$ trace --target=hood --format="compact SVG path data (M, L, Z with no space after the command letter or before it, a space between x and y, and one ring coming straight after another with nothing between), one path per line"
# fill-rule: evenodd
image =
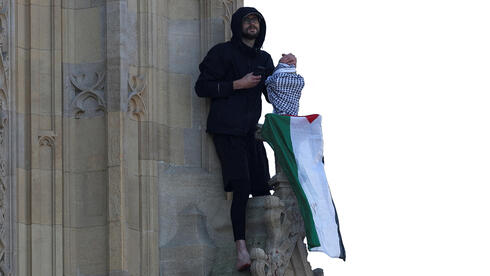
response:
M242 30L242 21L243 17L251 13L257 13L260 19L260 30L259 35L255 41L254 47L253 47L255 51L260 50L263 44L265 39L266 29L266 24L265 20L262 15L259 11L252 7L240 7L232 16L231 25L232 35L233 33L231 40L233 43L238 45L243 44L241 40ZM250 49L247 45L246 47Z

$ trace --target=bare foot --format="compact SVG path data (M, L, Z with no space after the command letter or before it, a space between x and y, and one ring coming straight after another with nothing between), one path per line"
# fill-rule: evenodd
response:
M237 240L236 242L237 258L236 269L240 271L241 271L245 270L249 268L251 264L251 260L247 249L246 246L245 240Z

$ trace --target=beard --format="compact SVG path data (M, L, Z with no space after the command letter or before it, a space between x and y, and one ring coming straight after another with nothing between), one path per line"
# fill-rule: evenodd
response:
M248 29L242 31L242 37L246 39L254 39L258 38L260 32L259 32L257 28L254 28L251 27L247 28ZM249 33L250 28L251 29L255 29L257 31L253 34Z

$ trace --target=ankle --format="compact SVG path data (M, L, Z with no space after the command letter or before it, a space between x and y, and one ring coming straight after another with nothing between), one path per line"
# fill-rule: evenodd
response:
M237 240L236 242L236 246L237 252L248 252L246 245L246 244L245 240Z

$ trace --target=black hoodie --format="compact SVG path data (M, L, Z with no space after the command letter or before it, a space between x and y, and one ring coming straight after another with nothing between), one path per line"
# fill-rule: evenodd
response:
M211 98L211 104L207 124L207 132L214 133L236 135L245 135L254 131L261 114L261 94L263 93L267 101L267 96L264 81L272 72L274 67L271 57L267 52L261 50L266 35L266 24L264 18L255 8L247 7L241 7L233 14L231 24L233 35L231 40L217 45L211 48L199 67L201 73L195 85L195 90L198 96ZM253 48L249 47L242 42L242 18L251 13L256 13L260 19L260 31ZM233 81L241 78L247 74L254 71L259 65L266 68L260 83L255 87L247 89L233 90Z

